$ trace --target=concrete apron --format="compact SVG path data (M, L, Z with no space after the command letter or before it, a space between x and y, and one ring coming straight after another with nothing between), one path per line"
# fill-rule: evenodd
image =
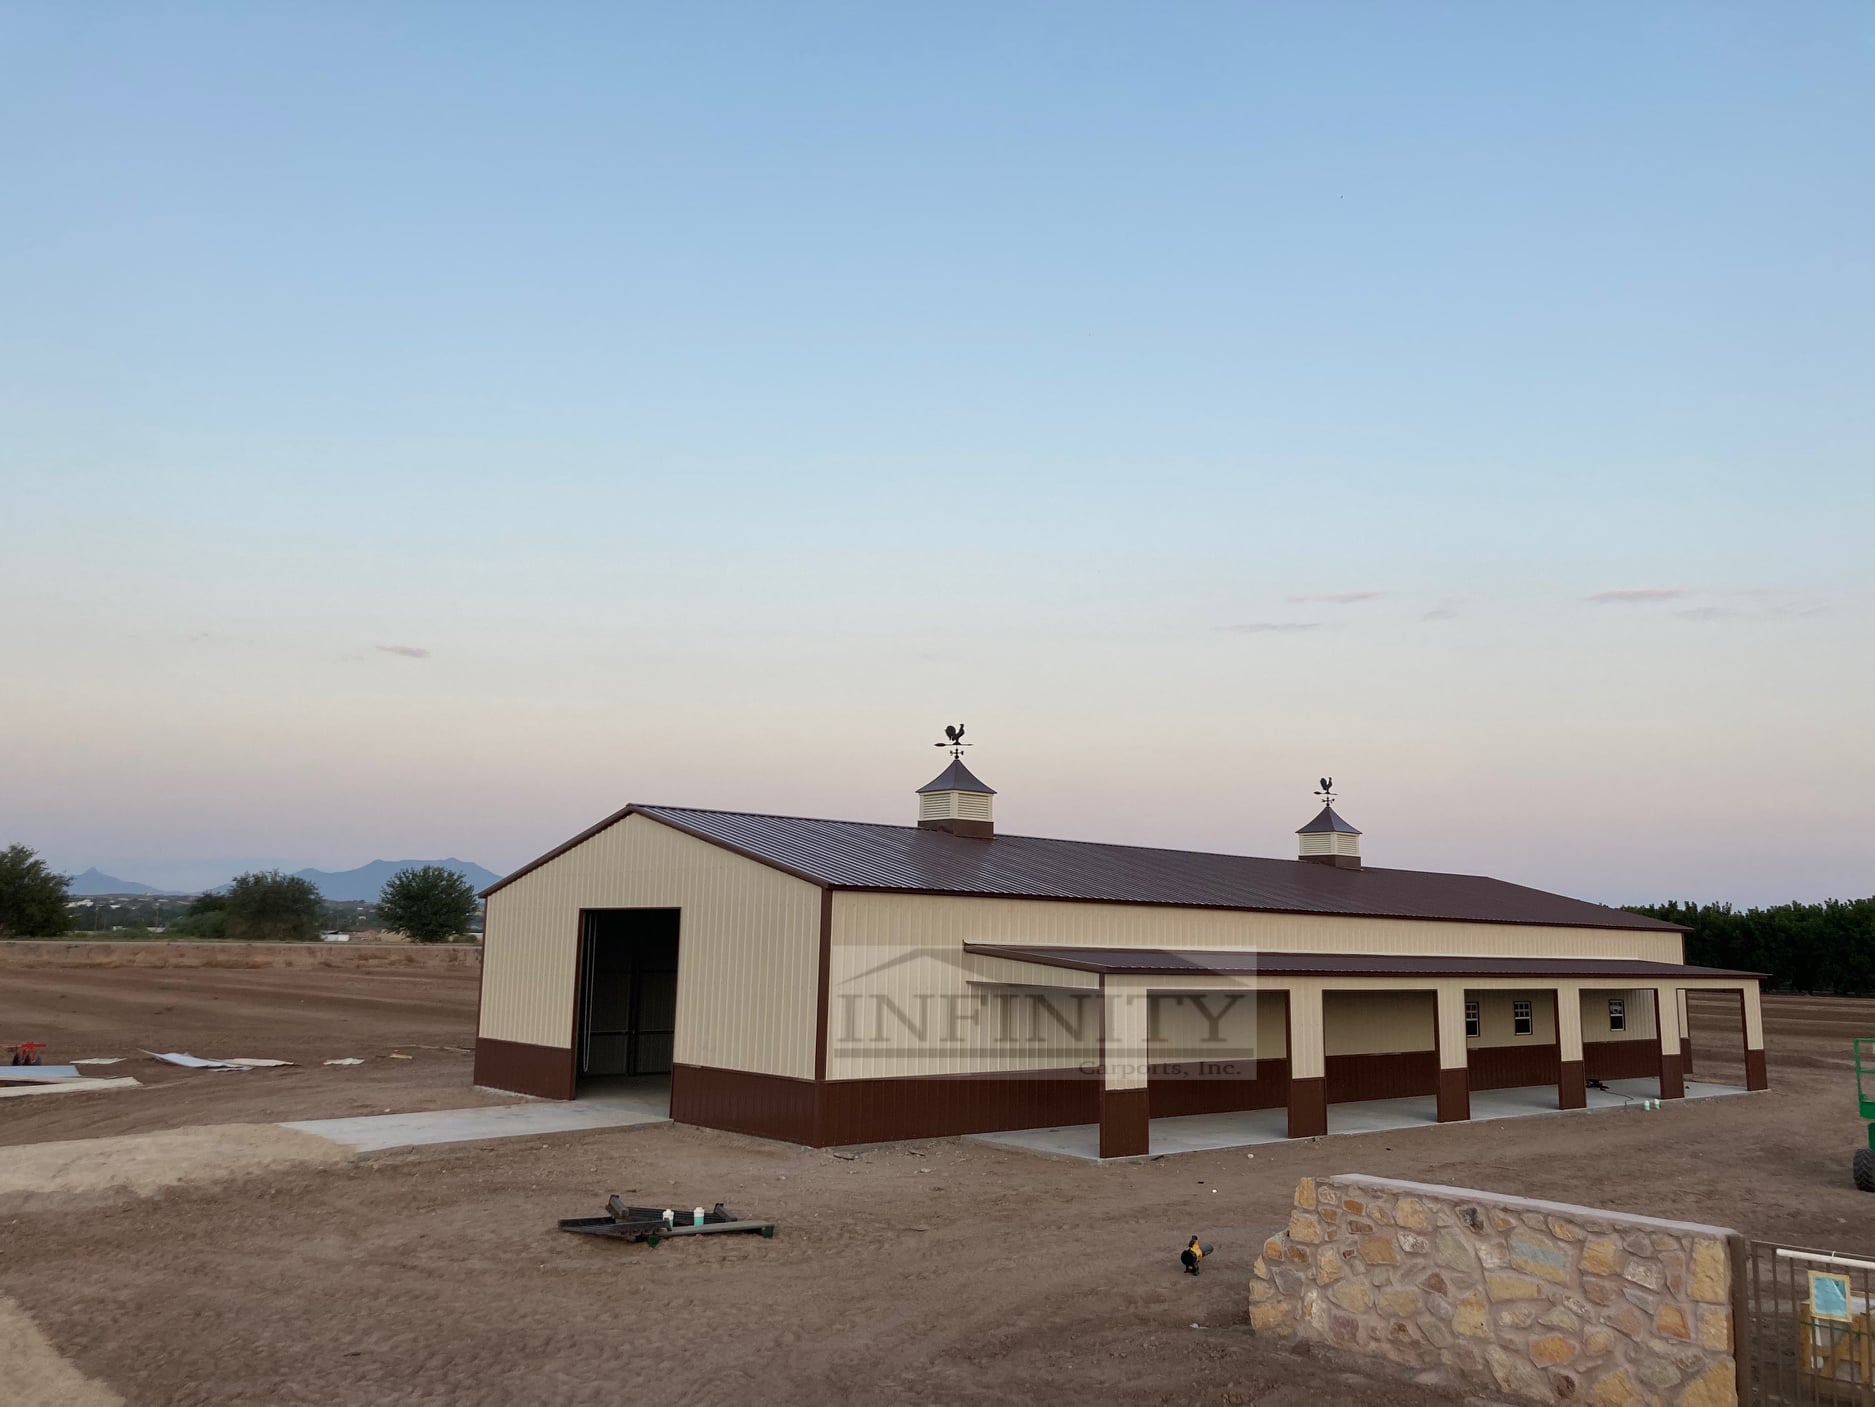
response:
M532 1101L511 1105L428 1112L287 1122L280 1127L316 1135L360 1153L401 1147L473 1141L670 1122L667 1089L661 1094L653 1092L596 1094L571 1101Z
M1152 1119L1149 1124L1150 1156L1288 1142L1286 1107L1270 1109ZM1428 1096L1331 1104L1328 1108L1328 1136L1374 1133L1436 1124L1436 1098ZM1098 1160L1099 1125L1020 1130L970 1136L978 1141L1051 1156ZM1470 1122L1586 1112L1557 1109L1554 1085L1470 1092ZM1587 1112L1642 1106L1643 1101L1658 1098L1658 1082L1650 1077L1607 1081L1608 1091L1587 1090ZM1688 1081L1685 1086L1686 1100L1747 1093L1742 1087Z

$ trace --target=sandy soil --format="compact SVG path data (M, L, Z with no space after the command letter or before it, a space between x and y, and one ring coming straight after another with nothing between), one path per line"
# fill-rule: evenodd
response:
M74 1368L137 1403L1040 1402L1429 1404L1446 1399L1320 1352L1301 1354L1245 1328L1245 1289L1256 1246L1282 1223L1297 1175L1360 1170L1715 1222L1795 1244L1875 1253L1875 1201L1851 1189L1846 1162L1860 1140L1846 1037L1875 1030L1875 1003L1793 999L1767 1003L1773 1093L1665 1108L1421 1129L1107 1166L1050 1160L962 1140L880 1146L842 1157L675 1125L409 1150L326 1167L277 1167L222 1182L26 1211L0 1206L0 1292L21 1304ZM555 1218L598 1213L607 1193L677 1207L717 1201L780 1223L778 1238L701 1238L651 1249L560 1235ZM1695 1020L1697 1075L1738 1073L1735 1011ZM1193 1231L1221 1247L1200 1279L1179 1274L1175 1252Z
M136 1077L149 1088L8 1101L0 1122L0 1146L202 1125L407 1112L509 1102L504 1096L477 1093L469 1085L480 957L474 950L352 949L265 945L0 944L0 1041L45 1041L47 1064L101 1056L126 1056L122 1064L83 1068L88 1075ZM188 1071L150 1059L139 1050L286 1059L295 1066L233 1073ZM363 1057L362 1067L326 1067L325 1059Z
M247 1174L290 1166L346 1162L350 1152L330 1140L271 1124L234 1124L205 1126L141 1134L18 1145L0 1151L0 1207L14 1213L54 1205L69 1207L72 1194L125 1192L145 1194L186 1183L212 1183Z
M36 1327L29 1316L11 1301L0 1296L0 1402L34 1404L38 1407L121 1407L124 1399L112 1390L85 1377L72 1367Z

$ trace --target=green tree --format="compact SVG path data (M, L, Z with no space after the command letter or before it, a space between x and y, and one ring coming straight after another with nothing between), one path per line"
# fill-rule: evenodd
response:
M71 920L66 905L68 878L52 871L33 851L23 844L14 844L0 851L0 938L56 936L70 930Z
M443 866L428 865L399 871L383 886L378 903L378 921L386 928L404 933L418 943L444 942L467 931L475 912L474 886L463 876Z
M323 897L310 881L275 870L238 875L230 884L223 911L226 937L251 941L311 941L317 938L324 911Z
M226 936L226 908L217 907L199 912L193 911L166 926L166 932L174 936L204 939L219 939Z

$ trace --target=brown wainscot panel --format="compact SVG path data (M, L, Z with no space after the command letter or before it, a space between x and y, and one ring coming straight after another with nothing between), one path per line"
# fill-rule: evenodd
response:
M1473 1046L1468 1049L1469 1083L1472 1091L1547 1085L1555 1086L1559 1081L1560 1047L1554 1043L1510 1046Z
M1096 1073L1068 1068L1020 1074L1001 1073L828 1081L820 1087L819 1144L834 1146L1043 1127L1082 1125L1100 1122L1101 1077Z
M1656 1040L1636 1039L1637 1040L1584 1042L1583 1047L1586 1078L1600 1080L1657 1077L1660 1071L1660 1046Z
M1197 1062L1171 1063L1149 1066L1150 1109L1153 1118L1244 1111L1283 1107L1288 1101L1289 1065L1285 1057L1232 1063L1232 1073L1218 1073L1216 1065Z
M561 1048L506 1041L477 1036L475 1047L472 1080L478 1086L558 1100L570 1100L574 1097L575 1075L575 1053L572 1047Z
M711 1067L677 1064L672 1069L671 1116L675 1121L801 1144L816 1144L816 1086L813 1081Z
M1355 1055L1329 1055L1325 1059L1326 1099L1329 1104L1366 1100L1437 1094L1438 1060L1436 1050L1421 1051Z

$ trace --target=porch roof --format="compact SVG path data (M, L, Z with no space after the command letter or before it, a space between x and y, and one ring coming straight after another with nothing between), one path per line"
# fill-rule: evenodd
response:
M965 942L965 952L1084 972L1131 975L1258 974L1276 977L1325 976L1515 977L1584 979L1669 980L1761 979L1761 973L1633 959L1419 955L1328 952L1279 952L1232 950L1178 950L1159 948L1086 948Z

